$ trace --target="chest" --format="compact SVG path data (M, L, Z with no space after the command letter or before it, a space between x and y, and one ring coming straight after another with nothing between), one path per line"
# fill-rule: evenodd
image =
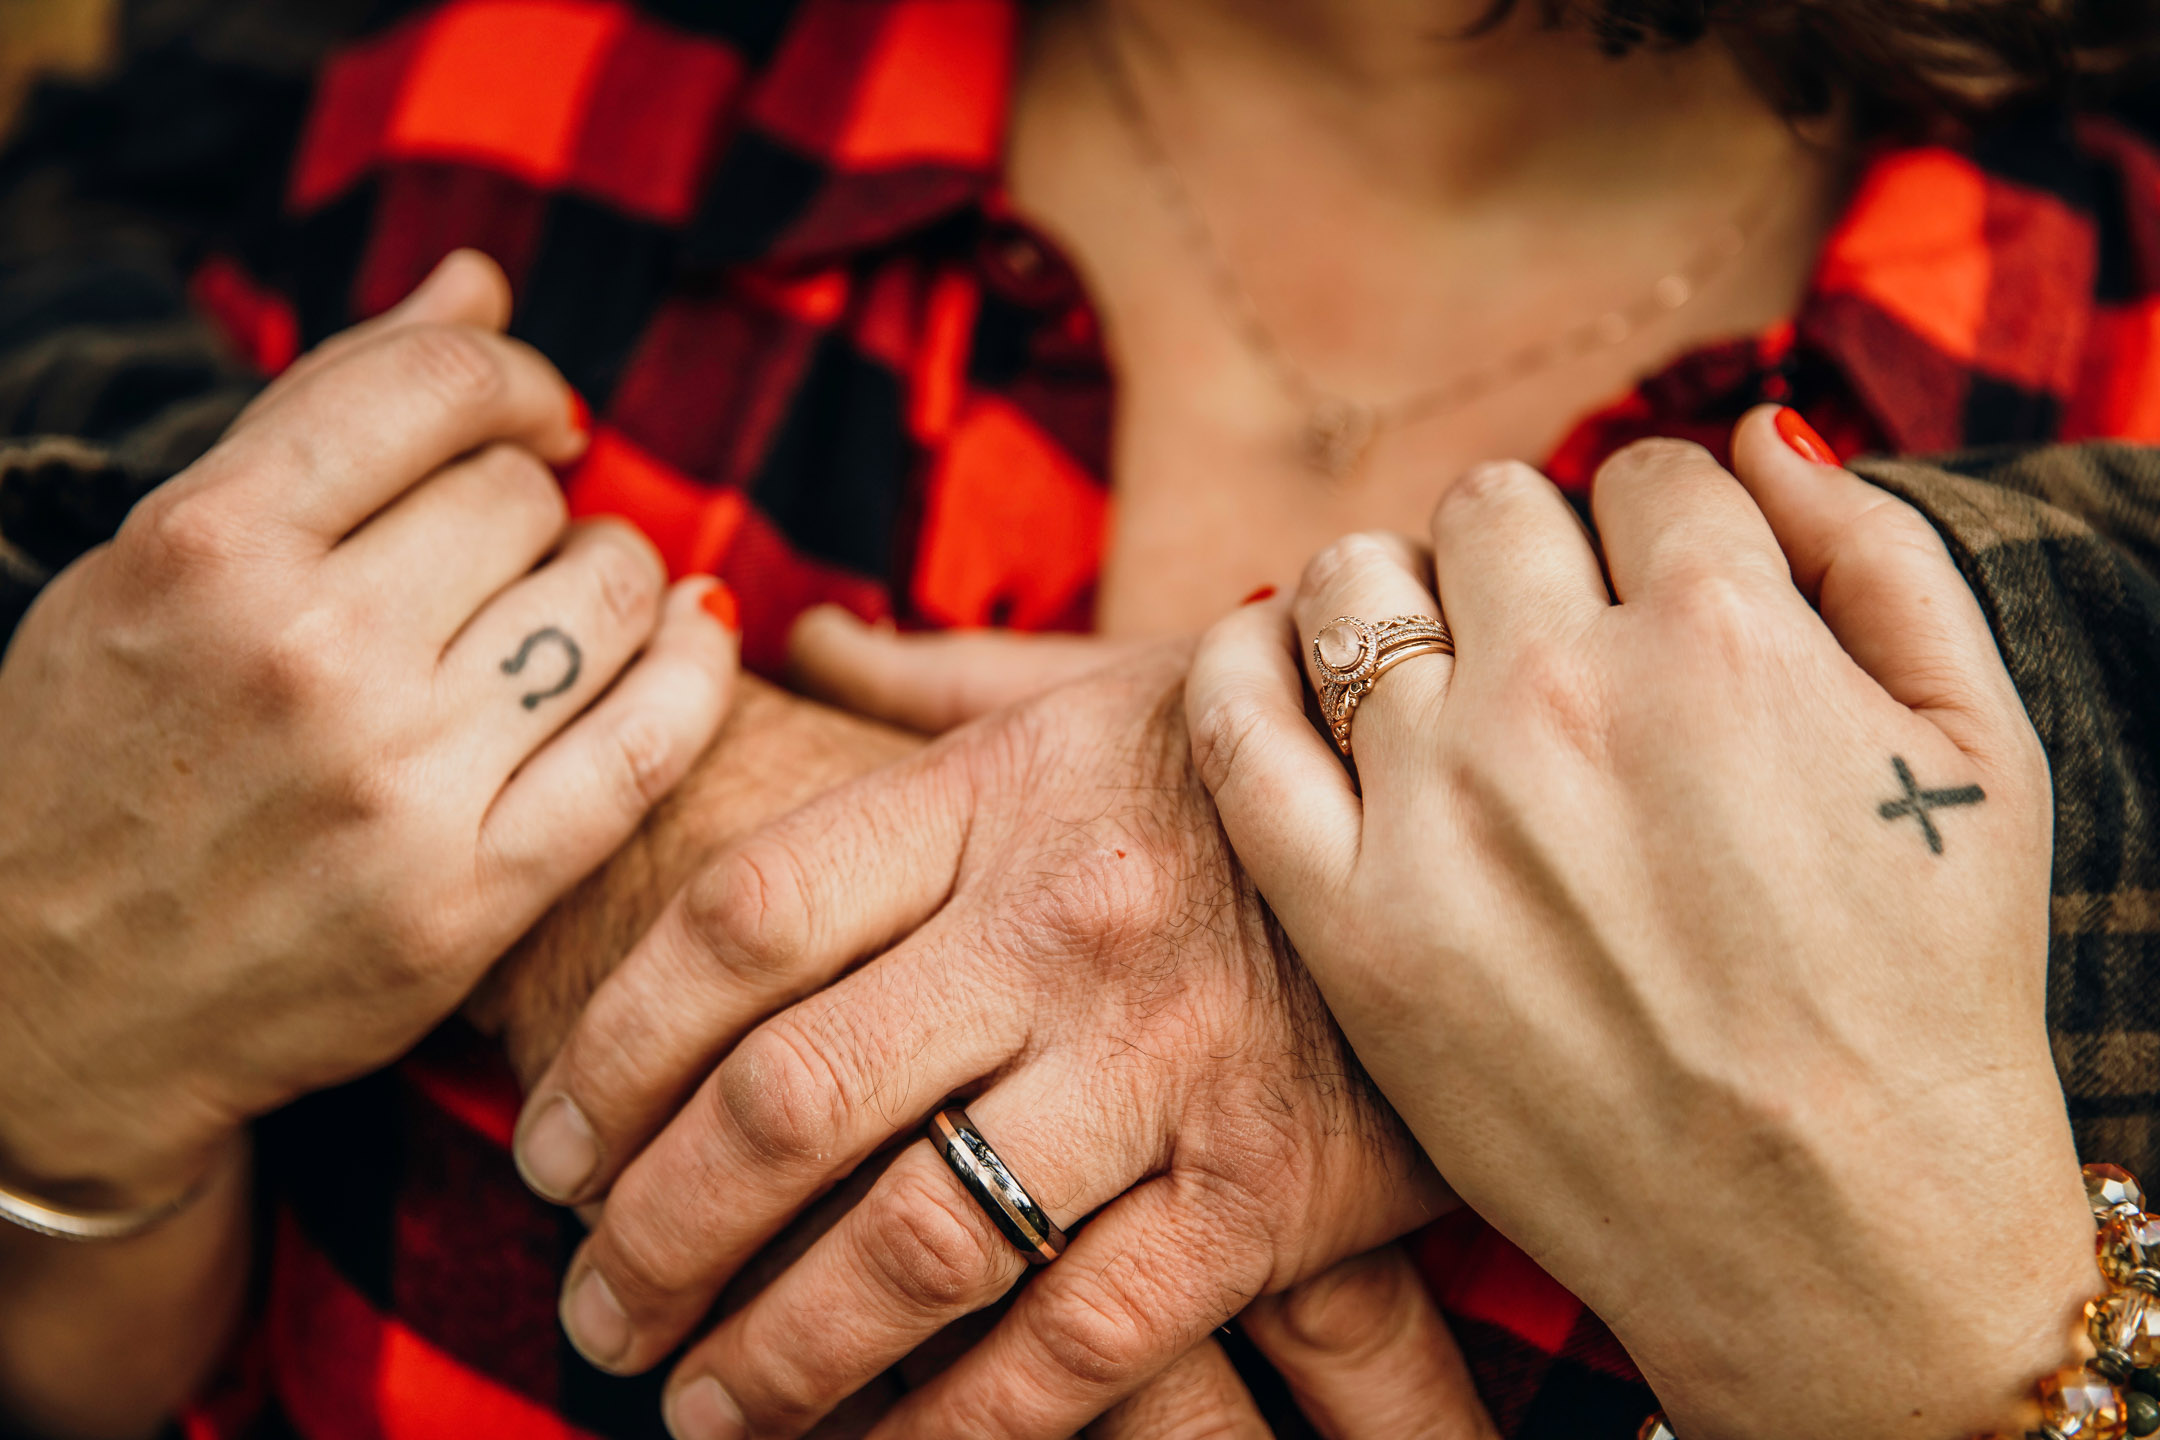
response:
M1109 102L1051 58L1021 88L1008 144L1006 186L1021 215L1060 246L1086 286L1116 381L1108 464L1112 495L1095 619L1105 634L1130 635L1199 629L1261 584L1288 587L1313 551L1346 531L1381 528L1420 534L1443 487L1475 464L1503 457L1541 463L1583 418L1625 395L1637 380L1705 343L1758 334L1797 309L1839 193L1828 161L1786 176L1774 205L1744 187L1571 212L1416 213L1388 188L1328 175L1325 156L1296 153L1296 135L1273 136L1266 162L1209 191L1150 160ZM1348 439L1317 464L1314 441L1349 402Z

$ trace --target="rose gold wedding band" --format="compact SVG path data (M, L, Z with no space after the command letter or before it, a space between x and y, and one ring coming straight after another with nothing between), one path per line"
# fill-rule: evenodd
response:
M953 1173L1000 1230L1031 1265L1045 1265L1058 1258L1067 1247L1067 1237L1013 1175L962 1109L954 1106L934 1115L926 1128L929 1137Z
M1383 674L1402 661L1422 655L1455 653L1452 635L1444 620L1423 616L1396 616L1375 623L1344 615L1317 630L1310 649L1318 677L1318 700L1337 746L1346 759L1352 757L1351 728L1357 708Z

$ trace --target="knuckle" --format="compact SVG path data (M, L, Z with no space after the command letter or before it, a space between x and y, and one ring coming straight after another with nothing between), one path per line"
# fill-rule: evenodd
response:
M624 526L604 523L592 529L593 540L587 553L590 579L600 610L612 622L627 629L649 624L657 612L665 578L645 541Z
M634 1316L648 1316L668 1308L697 1285L701 1269L695 1257L695 1243L686 1226L664 1206L656 1215L651 1206L627 1206L611 1201L592 1249L592 1266L602 1273L621 1304Z
M1498 460L1474 466L1444 491L1438 503L1438 512L1445 514L1457 509L1480 507L1512 499L1547 483L1541 473L1526 463L1514 460Z
M1247 744L1264 729L1267 709L1259 694L1249 685L1226 686L1195 711L1190 724L1190 739L1195 770L1210 791L1221 791L1237 771L1240 756Z
M1100 850L1091 850L1068 859L1056 884L1045 886L1022 920L1029 932L1066 953L1081 956L1126 956L1146 948L1163 931L1167 898L1158 891L1156 867L1119 862Z
M1677 577L1661 604L1667 614L1690 638L1698 656L1733 660L1756 652L1769 637L1771 617L1763 603L1757 587L1744 578L1718 569L1704 569Z
M1040 1339L1043 1352L1059 1374L1087 1389L1113 1388L1147 1364L1161 1346L1164 1318L1161 1300L1125 1279L1131 1272L1121 1268L1106 1268L1070 1283L1046 1317Z
M1407 1288L1404 1268L1398 1265L1352 1262L1325 1273L1284 1293L1276 1313L1283 1330L1296 1344L1320 1354L1345 1357L1369 1354L1379 1349L1402 1330L1412 1297Z
M1707 465L1717 469L1715 460L1705 448L1693 442L1667 437L1650 437L1631 442L1614 453L1600 466L1594 483L1599 486L1633 478L1668 474L1675 468Z
M548 467L532 452L519 445L496 443L484 451L479 461L492 485L490 512L511 511L527 516L548 533L558 533L568 524L569 514L565 491Z
M678 768L675 740L672 730L655 715L634 712L617 723L610 746L612 785L619 814L635 817L644 815L665 796L676 778Z
M497 400L507 391L508 381L499 354L470 327L447 325L421 325L399 329L386 338L399 371L451 409L483 405Z
M201 572L219 569L239 555L249 529L244 516L216 503L208 493L198 491L182 495L154 494L135 507L119 535L127 550L130 569L151 583L167 585Z
M746 1037L719 1068L713 1096L725 1119L754 1157L767 1164L785 1167L809 1167L831 1158L841 1138L848 1099L833 1061L785 1014Z
M732 1388L733 1398L741 1406L752 1435L798 1435L809 1431L833 1408L835 1396L850 1391L848 1371L830 1357L805 1352L801 1346L777 1352L768 1349L758 1355L749 1373L754 1376L750 1383Z
M1921 513L1901 500L1887 496L1864 511L1856 520L1850 533L1853 561L1865 568L1892 565L1918 558L1939 559L1948 555L1937 530Z
M809 885L796 852L779 839L761 838L747 842L703 872L683 892L683 922L690 935L711 960L762 990L797 973L811 949L811 920L805 900Z
M896 1179L867 1228L864 1258L877 1282L915 1311L933 1315L971 1311L1000 1294L1015 1262L1000 1266L1002 1237L992 1233L985 1216L951 1177L941 1172L912 1173Z
M1342 590L1359 577L1395 564L1396 551L1385 538L1373 532L1358 532L1341 537L1318 551L1308 563L1301 578L1300 589L1306 596L1319 596Z
M241 671L248 694L263 712L284 715L323 711L339 706L352 685L351 664L365 637L355 617L336 605L314 604L295 610L258 644Z

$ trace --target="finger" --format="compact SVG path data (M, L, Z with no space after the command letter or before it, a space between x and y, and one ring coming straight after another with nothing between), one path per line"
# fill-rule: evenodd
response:
M324 364L370 338L402 327L420 324L467 325L497 331L504 329L510 319L512 298L507 276L491 258L472 249L458 249L445 256L406 298L384 313L331 336L285 369L236 419L227 434L235 433L275 397Z
M175 482L174 500L207 495L262 519L278 521L318 543L331 545L421 479L453 459L494 440L520 443L551 464L567 464L586 444L582 406L553 367L530 347L480 327L417 323L391 330L353 345L271 397L258 413Z
M1894 699L1933 720L1961 749L1977 754L2013 720L2015 732L2024 731L2021 702L2005 669L1987 619L1932 525L1914 507L1844 470L1799 453L1783 431L1806 426L1794 412L1766 405L1745 416L1734 434L1735 470L1783 548L1794 581L1849 656ZM1827 459L1831 453L1810 430L1799 436Z
M740 843L683 889L628 958L595 992L565 1044L531 1092L520 1119L515 1150L521 1173L537 1194L567 1205L599 1195L713 1069L719 1057L765 1017L826 986L860 960L919 928L943 903L953 884L971 807L957 771L931 755L833 792Z
M1363 778L1398 776L1429 753L1431 733L1455 667L1451 653L1414 655L1384 673L1373 670L1380 642L1368 627L1400 616L1432 621L1441 618L1439 604L1427 581L1430 561L1421 549L1403 537L1384 531L1347 535L1318 552L1306 567L1292 604L1308 679L1327 714L1330 694L1341 689L1329 684L1322 665L1353 676L1345 701L1351 708L1340 724L1328 713L1339 741L1347 735Z
M371 608L394 628L442 648L491 597L532 570L560 539L569 519L562 488L551 471L529 451L511 444L494 444L437 472L372 519L331 554L332 573L369 599Z
M1362 821L1361 803L1334 749L1307 718L1297 652L1300 648L1286 600L1242 607L1214 626L1200 644L1186 681L1186 707L1196 769L1209 788L1237 856L1289 925L1342 890L1357 859Z
M776 1016L737 1044L690 1105L622 1173L565 1286L564 1315L572 1339L594 1364L621 1371L643 1370L672 1350L738 1268L812 1199L892 1140L911 1131L947 1097L1003 1067L1026 1042L1025 1020L1016 1007L975 987L942 983L941 968L922 964L921 948L939 943L933 926L929 934ZM910 1157L904 1155L872 1192L891 1195ZM907 1351L910 1345L888 1353L856 1385ZM879 1026L885 1016L903 1017L902 1027ZM828 1407L856 1386L828 1395Z
M1478 1396L1460 1352L1420 1274L1400 1247L1390 1246L1343 1263L1279 1295L1259 1298L1243 1314L1238 1324L1290 1385L1302 1413L1329 1440L1494 1440L1498 1433Z
M1765 519L1736 479L1701 446L1678 440L1657 439L1634 442L1606 460L1593 483L1592 505L1614 594L1623 604L1644 599L1660 586L1684 586L1715 577L1790 588L1789 568Z
M1088 1440L1272 1440L1273 1435L1221 1346L1210 1339L1189 1352L1139 1392L1116 1406L1084 1432Z
M686 1355L670 1388L670 1406L731 1413L754 1435L797 1435L840 1401L957 1321L1003 1297L1026 1270L1026 1261L927 1140L909 1147L867 1196L797 1263ZM971 1118L1030 1196L1064 1229L1111 1200L1163 1158L1168 1145L1160 1130L1121 1104L1097 1110L1110 1124L1080 1119L1068 1077L1023 1072L997 1085L967 1106Z
M651 643L608 693L526 763L498 798L484 822L481 844L489 886L515 914L533 916L615 852L706 748L725 716L737 670L740 640L712 600L718 582L696 577L673 587Z
M954 1440L958 1437L1002 1437L1006 1440L1066 1437L1140 1388L1223 1324L1265 1286L1267 1258L1222 1234L1214 1207L1196 1203L1188 1180L1165 1176L1133 1189L1091 1221L1063 1257L1034 1277L997 1330L954 1365L905 1399L875 1432L885 1440Z
M573 527L560 551L542 567L489 602L450 643L442 655L436 679L437 694L468 726L469 775L495 787L600 694L655 632L667 583L663 564L650 542L631 526L615 520L595 520Z
M790 677L799 690L850 711L924 733L939 733L1056 688L1142 651L1150 642L984 630L903 635L886 626L869 626L841 606L823 604L804 613L793 626L789 642Z
M1497 462L1475 468L1451 485L1438 502L1432 519L1433 567L1439 596L1458 649L1458 664L1476 667L1481 657L1503 657L1527 641L1574 634L1611 605L1598 559L1581 524L1558 490L1536 470L1517 462Z

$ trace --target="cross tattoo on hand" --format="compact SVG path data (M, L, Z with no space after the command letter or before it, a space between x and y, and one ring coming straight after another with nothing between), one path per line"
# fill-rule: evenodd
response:
M1878 812L1885 821L1896 821L1909 816L1918 820L1932 853L1939 855L1945 852L1942 837L1929 812L1936 809L1976 805L1985 799L1984 790L1976 785L1945 789L1920 789L1906 761L1900 756L1893 756L1893 766L1904 791L1903 798L1882 802Z

